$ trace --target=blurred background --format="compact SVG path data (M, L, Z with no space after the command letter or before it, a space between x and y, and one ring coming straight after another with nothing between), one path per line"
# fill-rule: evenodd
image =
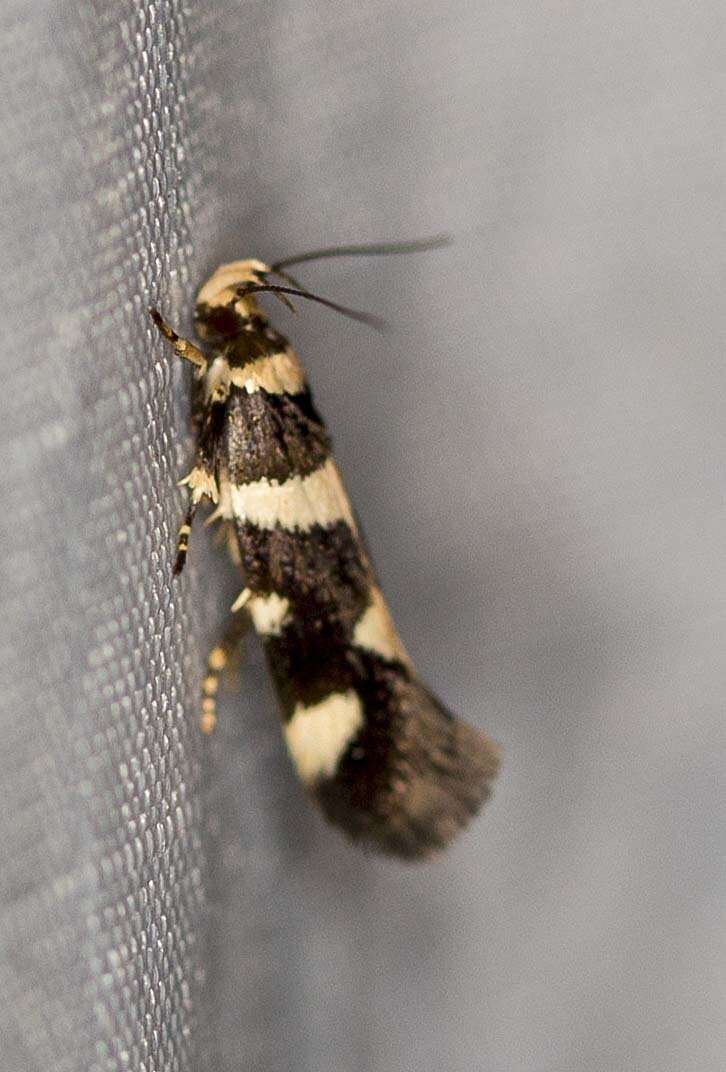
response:
M0 1069L4 1072L90 1072L194 1070L276 1072L716 1072L723 1067L725 976L723 751L726 669L723 46L726 18L720 3L350 2L5 2L2 26L2 278L0 734ZM273 314L304 360L402 635L422 674L444 699L502 743L505 759L492 804L444 859L417 869L362 855L319 819L291 773L257 642L248 641L237 681L226 684L216 736L204 741L195 727L202 660L240 586L233 569L200 526L183 579L170 573L181 498L175 485L189 458L188 373L153 338L144 311L151 301L187 332L195 289L219 262L251 255L270 260L324 244L410 239L444 231L455 234L455 246L418 257L311 264L300 276L328 297L383 315L395 328L386 338L313 306Z

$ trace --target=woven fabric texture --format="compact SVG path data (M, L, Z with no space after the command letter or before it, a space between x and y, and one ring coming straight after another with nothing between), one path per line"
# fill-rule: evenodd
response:
M0 35L3 332L0 677L0 1072L583 1072L717 1072L724 1062L722 783L725 604L723 280L723 5L534 3L304 2L6 0ZM383 315L394 327L385 338L319 309L272 310L301 353L403 638L424 676L448 703L502 742L505 761L493 805L441 862L418 870L362 855L322 822L291 775L259 649L252 637L221 698L219 731L204 741L195 725L202 659L241 583L199 525L184 577L173 582L170 569L182 498L174 484L189 463L188 374L151 333L144 310L152 301L185 332L195 288L218 263L252 254L270 260L324 244L412 238L451 230L455 246L423 257L309 265L303 279L330 298Z
M6 806L2 815L0 1068L11 1070L189 1069L196 983L202 878L196 736L187 708L190 618L170 584L170 557L177 518L172 481L182 459L168 363L150 349L144 303L160 288L182 287L187 279L189 190L183 161L185 32L180 10L166 4L48 5L6 4L3 22L3 324L7 342L2 399L3 476L0 781Z

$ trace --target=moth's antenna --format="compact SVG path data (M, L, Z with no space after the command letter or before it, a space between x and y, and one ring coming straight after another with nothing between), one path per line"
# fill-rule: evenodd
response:
M302 289L287 287L264 283L256 284L252 283L241 286L236 292L239 297L244 297L247 293L270 292L277 295L290 295L311 300L323 305L349 318L368 325L380 332L385 332L388 326L384 320L373 315L346 307Z
M402 243L358 245L328 247L308 252L278 261L270 267L275 271L297 264L334 257L351 256L367 256L404 254L429 251L450 245L453 240L449 234L441 234L430 238Z

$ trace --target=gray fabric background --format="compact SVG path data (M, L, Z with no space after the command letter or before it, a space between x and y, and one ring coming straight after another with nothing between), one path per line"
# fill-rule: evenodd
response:
M456 3L62 2L5 0L2 24L2 522L0 658L0 1070L10 1072L115 1072L120 1069L291 1072L717 1072L725 1056L723 747L725 606L723 5L718 3ZM226 686L218 734L202 741L195 726L201 659L240 583L200 527L181 583L169 577L180 498L173 485L188 458L187 375L152 339L143 311L151 299L185 329L195 287L219 261L252 254L270 259L323 243L407 238L446 229L459 236L455 248L418 258L310 266L304 278L329 296L385 315L396 327L386 339L316 308L277 314L304 357L403 636L425 676L453 706L490 731L506 750L494 804L444 860L417 871L360 855L317 818L289 771L258 646L249 641L237 684Z

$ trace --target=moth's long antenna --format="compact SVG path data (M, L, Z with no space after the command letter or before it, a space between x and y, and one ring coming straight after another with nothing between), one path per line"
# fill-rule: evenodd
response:
M450 235L442 234L430 238L402 243L339 246L323 248L280 260L271 266L274 271L294 265L315 260L346 256L390 255L423 252L450 245L453 240Z
M373 315L355 310L338 304L332 301L304 290L264 283L258 284L245 284L238 289L237 293L240 298L247 294L261 292L269 292L280 295L290 295L311 300L327 307L347 317L368 325L381 332L385 332L388 326L384 320Z

